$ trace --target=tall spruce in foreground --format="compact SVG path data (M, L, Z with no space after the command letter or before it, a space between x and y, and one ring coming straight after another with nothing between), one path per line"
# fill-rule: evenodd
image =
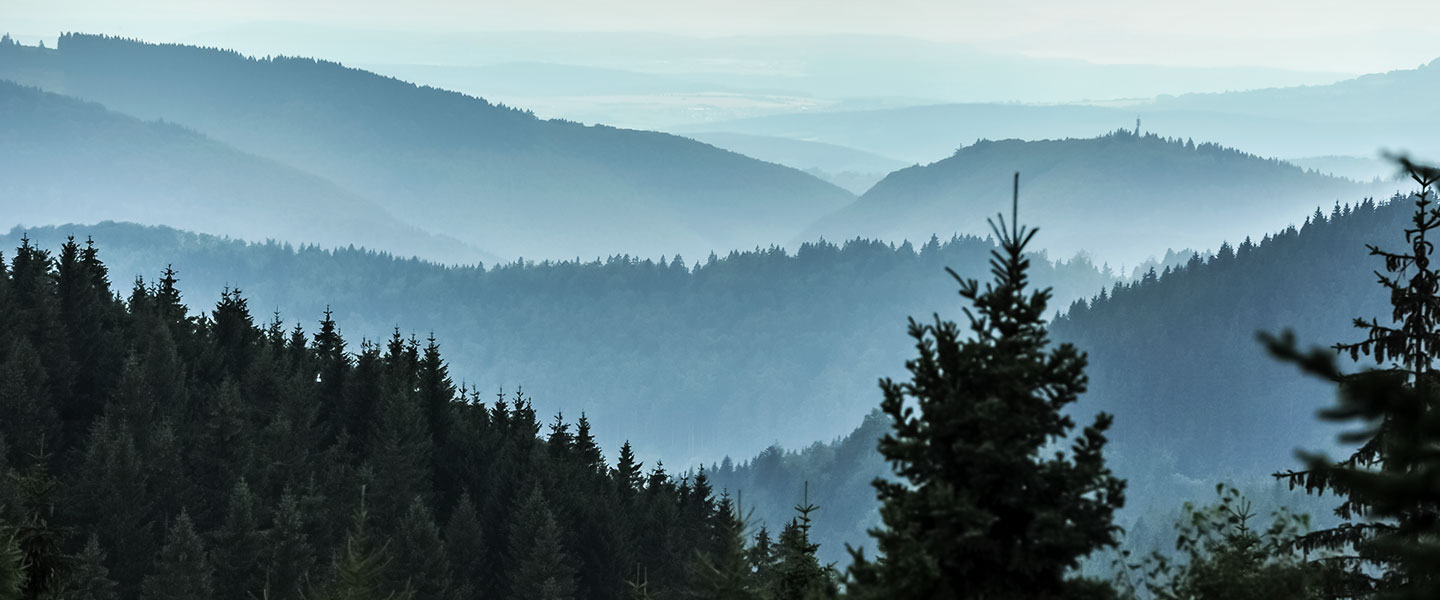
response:
M1298 543L1304 551L1326 553L1323 560L1344 565L1348 576L1326 591L1329 597L1440 598L1440 452L1440 379L1433 367L1440 354L1440 275L1431 263L1435 248L1430 232L1440 227L1440 208L1434 201L1434 185L1440 181L1440 169L1397 160L1421 189L1413 197L1415 208L1411 226L1403 231L1407 250L1392 252L1368 245L1370 254L1384 259L1386 273L1376 273L1380 284L1391 292L1392 324L1356 319L1353 324L1366 332L1365 340L1302 353L1290 331L1278 336L1260 335L1277 357L1297 363L1303 370L1338 384L1338 405L1321 412L1322 419L1340 422L1359 422L1361 429L1343 434L1340 441L1359 447L1347 458L1337 462L1320 455L1305 455L1306 470L1279 472L1275 476L1310 493L1331 492L1345 500L1335 509L1344 524L1304 536ZM1338 352L1358 362L1362 355L1374 358L1377 367L1355 373L1342 373L1334 358Z
M872 531L882 556L873 562L854 549L849 592L861 598L1062 598L1104 593L1106 587L1066 578L1091 551L1116 544L1113 512L1123 504L1124 483L1107 469L1102 452L1112 417L1103 413L1073 441L1067 438L1075 423L1061 411L1086 390L1085 356L1068 343L1050 349L1043 318L1051 291L1028 291L1026 247L1037 231L1018 226L1018 172L1015 176L1016 195L1008 231L1003 216L990 223L1000 243L990 262L994 280L984 286L946 269L960 284L959 294L974 306L965 309L970 333L936 315L929 325L910 319L909 328L920 356L905 363L913 378L905 383L882 379L882 411L893 420L893 431L880 440L879 449L904 481L876 480L883 526ZM1069 441L1069 453L1049 450Z

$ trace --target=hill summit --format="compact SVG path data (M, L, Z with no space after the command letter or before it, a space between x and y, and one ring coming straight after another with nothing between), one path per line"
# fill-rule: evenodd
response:
M1029 141L1016 140L979 141L938 162L895 171L852 204L816 223L805 237L851 238L857 236L896 240L924 240L933 235L987 234L986 219L1008 204L1012 172L1021 172L1021 191L1027 200L1021 217L1046 231L1040 242L1052 255L1069 256L1084 250L1101 260L1134 264L1172 248L1207 248L1224 239L1239 239L1283 228L1316 207L1375 193L1382 184L1363 184L1304 170L1288 163L1217 145L1122 130L1094 138Z

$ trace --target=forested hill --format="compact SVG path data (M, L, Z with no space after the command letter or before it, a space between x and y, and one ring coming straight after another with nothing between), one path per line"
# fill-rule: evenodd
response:
M429 231L453 236L507 257L589 258L614 253L702 253L768 245L790 239L815 219L853 200L852 194L804 173L672 135L537 119L529 113L449 91L418 86L333 63L303 58L251 58L218 49L151 44L92 35L66 34L55 49L0 44L0 77L88 100L136 117L174 121L234 147L315 173L408 218Z
M663 456L675 466L754 453L772 443L807 443L848 432L875 406L874 385L878 375L900 372L911 345L905 334L905 317L956 307L955 289L943 267L983 277L992 242L974 237L900 248L877 242L808 245L792 255L776 249L717 256L693 264L674 256L660 260L614 257L603 262L510 264L484 270L466 267L450 268L358 250L325 250L229 241L162 228L108 223L102 225L30 229L27 235L44 247L57 247L69 234L103 243L115 281L126 290L137 273L152 281L166 264L174 265L192 307L210 307L224 287L238 288L262 316L276 309L311 332L328 305L350 339L389 339L394 326L423 338L434 330L459 378L486 391L523 387L544 414L587 415L608 424L600 440L610 448L631 437L642 457ZM1109 285L1114 279L1085 262L1058 264L1035 260L1035 281L1055 286L1064 303ZM16 247L24 230L0 237L0 243Z
M1370 201L1315 212L1302 226L1289 228L1253 243L1227 244L1207 260L1193 259L1185 267L1145 277L1088 302L1077 303L1050 329L1055 339L1070 341L1089 352L1092 407L1116 412L1116 449L1127 463L1155 469L1154 473L1126 473L1144 481L1149 474L1198 478L1222 474L1265 473L1296 466L1293 449L1330 447L1335 432L1323 428L1315 418L1316 411L1333 401L1332 387L1298 375L1294 367L1272 359L1254 337L1258 331L1293 329L1304 344L1326 346L1363 337L1351 324L1355 318L1387 320L1389 294L1375 283L1375 271L1385 267L1382 260L1368 255L1366 243L1385 248L1407 248L1402 232L1415 206L1406 198L1378 204Z
M9 598L226 600L532 598L629 599L633 583L650 594L669 598L712 588L701 563L740 543L733 501L698 477L671 477L658 462L644 469L627 447L600 449L589 420L547 421L521 396L480 396L457 389L436 343L393 338L379 345L343 336L329 317L310 331L265 324L240 295L226 292L218 303L188 311L172 276L119 296L111 294L103 249L71 241L53 252L22 242L0 269L0 479L0 590ZM790 569L814 560L803 535L750 558L763 568Z
M1010 179L999 174L1021 172L1022 218L1045 230L1036 243L1056 256L1069 256L1082 249L1111 264L1136 264L1169 248L1214 248L1218 241L1279 230L1318 205L1351 200L1379 191L1388 197L1397 184L1369 186L1305 171L1289 164L1214 145L1121 130L1098 138L1033 141L982 141L960 149L944 160L891 173L853 204L811 227L806 236L861 236L892 240L924 240L933 234L984 233L993 199L1009 196Z
M363 240L367 245L402 255L461 262L492 261L494 257L454 239L430 234L404 222L373 203L312 174L239 151L174 124L144 121L108 111L104 107L0 80L0 197L4 197L6 226L125 220L163 225L249 239L266 239L337 246Z
M1117 473L1129 480L1127 518L1166 513L1184 501L1209 494L1220 480L1254 488L1272 488L1269 473L1299 467L1294 450L1332 448L1336 431L1317 420L1316 411L1333 404L1333 389L1270 357L1256 338L1256 332L1293 329L1302 343L1325 346L1362 337L1351 324L1355 317L1386 319L1389 314L1388 294L1373 281L1383 263L1367 254L1366 243L1395 250L1406 247L1400 232L1413 211L1413 203L1404 198L1386 203L1367 201L1315 213L1300 225L1254 241L1222 245L1218 253L1104 291L1100 296L1075 303L1049 327L1053 342L1069 341L1088 354L1090 387L1076 408L1085 415L1102 410L1115 414L1108 456ZM851 451L884 433L884 426L868 421L848 437L787 452L777 447L712 471L718 485L745 488L751 506L762 519L786 514L800 492L795 481L813 481L812 499L823 508L816 515L817 540L845 539L878 522L871 479L890 473L878 456ZM821 551L826 560L843 560L833 546ZM1279 502L1293 506L1307 502L1297 493ZM940 306L942 318L959 318L955 311Z

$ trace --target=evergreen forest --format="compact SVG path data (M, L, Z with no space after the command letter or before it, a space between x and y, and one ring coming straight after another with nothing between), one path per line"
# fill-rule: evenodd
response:
M1302 454L1302 465L1277 465L1274 477L1306 492L1334 494L1336 524L1316 528L1309 515L1278 509L1267 524L1242 491L1220 484L1212 504L1185 503L1173 552L1117 553L1109 573L1097 577L1086 559L1122 546L1126 533L1116 520L1131 486L1107 461L1108 436L1118 417L1086 404L1088 355L1072 343L1050 341L1051 290L1031 285L1028 246L1039 231L1018 224L1018 192L1011 216L995 216L989 278L983 282L947 269L966 308L963 321L912 318L907 329L916 350L901 378L881 378L878 408L861 430L875 432L887 472L873 480L880 516L870 548L849 545L846 564L820 560L812 531L834 482L805 488L789 519L756 522L740 488L717 487L704 469L669 472L660 459L647 466L626 441L608 458L587 415L542 417L522 390L489 394L455 382L435 336L347 340L329 310L315 327L255 316L241 291L227 288L205 311L187 308L173 269L118 295L97 243L70 238L52 253L23 237L0 277L3 466L0 598L795 598L1202 598L1431 597L1440 591L1435 568L1433 370L1440 290L1427 236L1440 225L1433 188L1440 170L1400 160L1421 191L1379 207L1371 202L1315 216L1303 230L1409 208L1409 222L1391 230L1409 246L1367 246L1392 307L1389 320L1355 318L1359 341L1306 350L1292 330L1262 331L1256 344L1339 390L1323 419L1353 425L1341 437L1354 453L1337 461L1321 449ZM1146 292L1296 239L1293 231L1124 285L1069 310L1074 320ZM868 436L835 447L855 465ZM1376 368L1343 368L1336 353L1348 361L1374 361ZM740 469L777 461L763 454Z

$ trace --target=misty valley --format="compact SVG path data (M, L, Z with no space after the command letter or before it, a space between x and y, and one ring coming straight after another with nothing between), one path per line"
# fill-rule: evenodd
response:
M1223 600L1440 597L1440 267L1433 263L1440 230L1439 61L1389 70L1121 59L1071 39L1079 59L1046 51L1024 28L973 42L836 29L783 33L743 26L771 7L716 22L717 32L633 32L622 20L591 30L499 10L488 27L301 17L269 2L225 10L137 0L125 16L88 1L72 12L24 1L1 13L0 90L0 600L939 599ZM425 0L424 14L480 15L442 0ZM148 35L39 31L66 23ZM637 24L669 12L624 0Z

